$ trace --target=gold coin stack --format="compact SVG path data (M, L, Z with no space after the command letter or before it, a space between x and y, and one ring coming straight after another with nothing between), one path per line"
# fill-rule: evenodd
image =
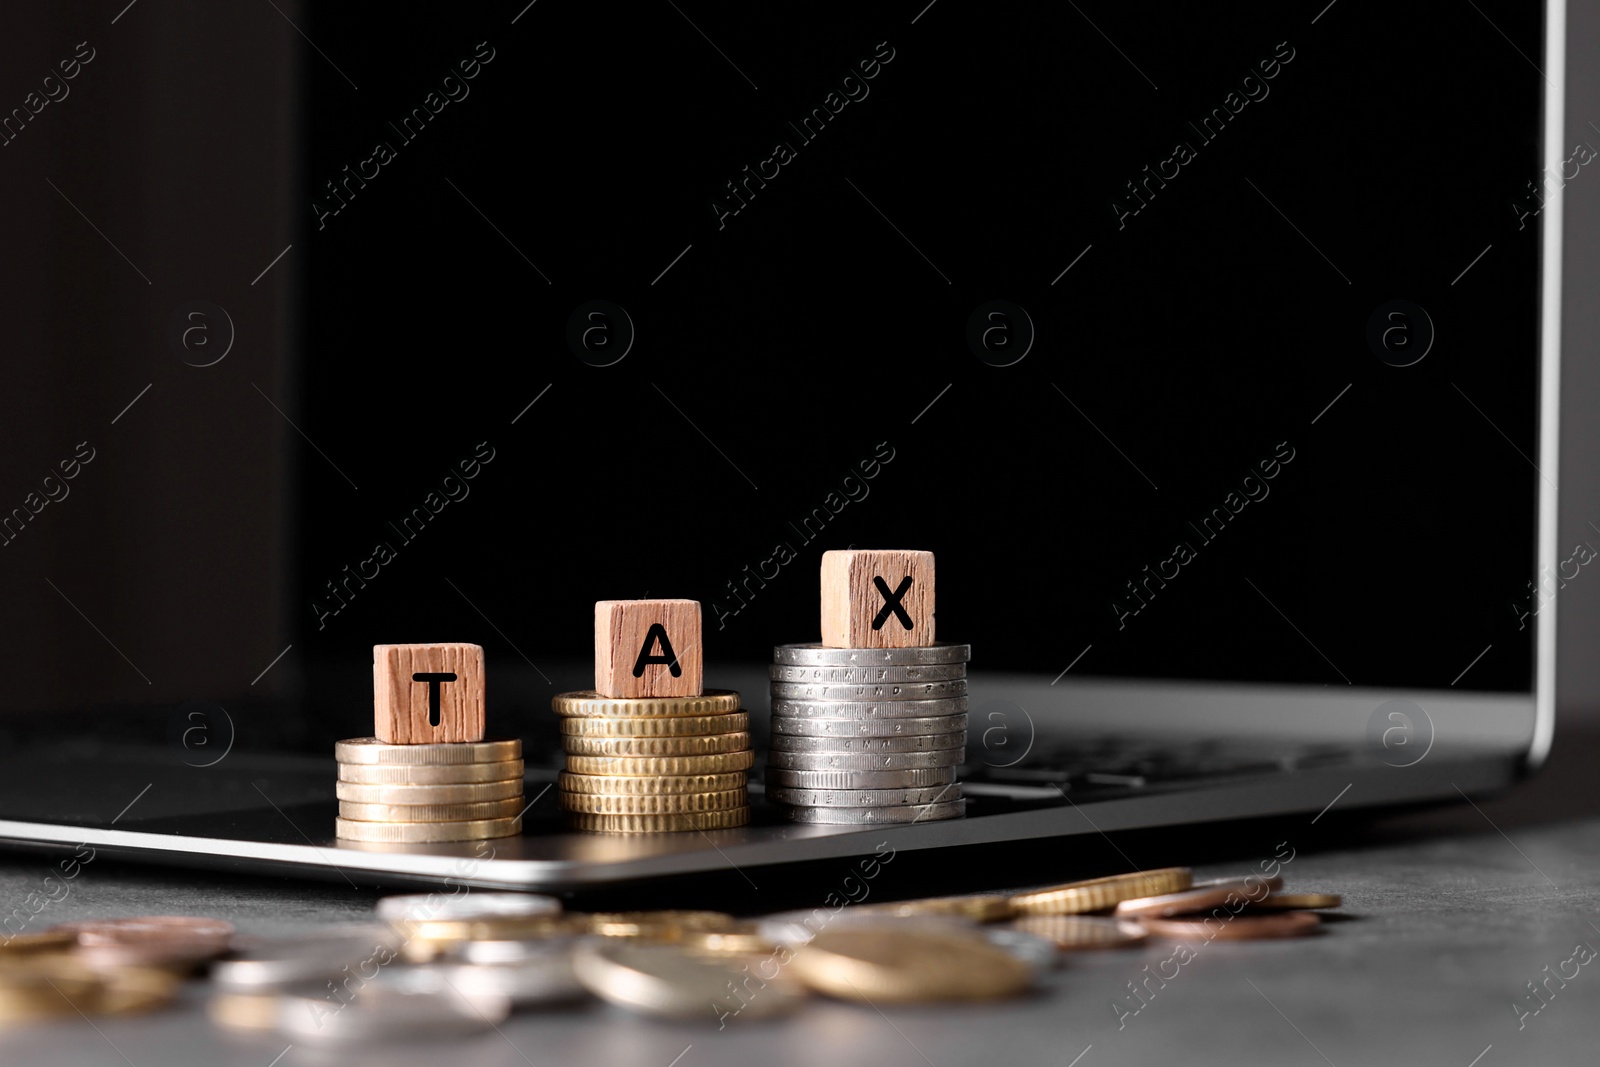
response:
M753 762L748 723L738 692L708 689L698 696L614 698L587 691L556 695L552 707L560 719L567 768L560 775L560 802L576 830L622 833L646 833L720 829L745 825L749 819L747 772Z
M336 742L338 780L335 788L340 807L335 831L341 839L377 843L417 843L479 840L520 834L524 807L522 742L513 740L420 744L384 744L373 737Z

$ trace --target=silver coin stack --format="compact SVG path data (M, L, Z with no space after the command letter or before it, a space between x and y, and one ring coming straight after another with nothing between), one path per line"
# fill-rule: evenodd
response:
M804 823L859 825L917 822L958 817L965 811L956 770L964 760L968 721L967 668L971 646L964 644L869 649L829 648L814 643L776 646L770 671L771 737L765 779L767 801L792 820Z

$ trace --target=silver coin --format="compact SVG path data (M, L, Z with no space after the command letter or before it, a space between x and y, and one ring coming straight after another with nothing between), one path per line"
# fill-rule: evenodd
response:
M918 768L882 771L816 771L770 768L766 771L765 780L770 798L772 787L808 789L901 789L944 785L955 781L956 769L952 766L940 768Z
M773 717L769 723L772 734L789 734L816 737L923 735L966 731L969 717L965 714L939 716L875 719L815 718Z
M885 807L786 807L780 810L790 821L812 824L852 825L901 824L942 820L961 816L964 812L965 800L951 802Z
M461 941L448 946L448 959L455 962L491 965L515 964L542 959L554 950L571 955L582 939L577 936L558 936L509 940L477 940Z
M362 974L392 962L401 946L401 938L391 927L377 925L324 928L308 935L264 941L239 950L230 958L214 964L211 971L212 980L225 991L241 993L261 993L279 990L312 980L342 977L344 973Z
M886 771L916 768L955 767L965 762L965 748L879 754L858 752L833 753L771 751L768 755L768 768L803 770L860 771Z
M579 948L573 960L578 977L592 993L610 1002L638 1012L665 1017L700 1019L730 1015L749 1018L770 1016L793 1009L803 998L785 979L771 980L752 990L742 984L746 976L727 962L702 959L669 944L649 944L605 937Z
M772 700L885 702L908 701L920 701L939 698L966 697L969 682L964 678L939 681L852 684L799 682L770 682L769 691Z
M938 644L927 646L896 648L865 648L861 649L831 648L814 643L780 645L774 648L774 662L783 665L812 666L859 666L863 665L902 666L960 663L970 660L972 646L965 644Z
M773 803L798 807L849 808L873 808L893 806L926 805L961 800L961 785L953 782L940 785L913 788L841 789L813 789L773 786L766 788L767 799Z
M981 928L983 936L991 943L1033 967L1036 972L1051 970L1060 965L1062 954L1055 944L1047 939L1012 928L990 926Z
M844 738L779 735L769 738L769 749L774 752L840 754L863 753L877 754L890 753L906 753L942 749L961 749L966 743L966 732L953 732L944 734L885 737L852 737Z
M553 897L532 894L473 891L457 888L453 893L413 894L391 896L380 899L376 906L377 918L390 923L439 920L456 921L509 918L556 914L562 911L561 901Z
M774 696L771 702L771 710L774 717L810 718L815 717L869 719L924 717L959 714L970 710L967 696L908 700L881 700L869 701L779 698Z
M776 664L769 666L769 680L777 682L839 684L893 684L964 679L967 675L967 667L965 663L899 666L807 666Z
M547 942L544 953L529 955L515 963L481 964L457 963L434 963L414 969L437 972L448 988L473 1001L483 997L505 997L518 1007L562 1002L586 996L587 990L577 977L573 967L573 950L570 942L565 947L556 947Z
M465 997L450 989L436 973L392 967L377 973L381 978L331 989L324 983L313 983L278 994L278 1030L296 1043L344 1046L380 1041L388 1042L451 1037L486 1031L510 1015L511 999L503 996Z
M975 925L967 920L955 917L925 915L902 917L856 909L847 904L836 908L822 906L809 910L800 909L768 915L755 920L759 935L777 944L796 947L806 945L821 931L830 927L883 927L890 924L897 930L926 928L938 933L971 932Z

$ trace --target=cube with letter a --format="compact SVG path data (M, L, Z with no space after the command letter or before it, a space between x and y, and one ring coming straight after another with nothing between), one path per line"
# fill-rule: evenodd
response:
M485 698L484 649L479 645L466 643L376 644L373 649L375 735L379 741L390 744L450 743L483 741L485 734Z
M690 599L599 601L595 607L595 689L602 697L621 698L698 696L702 693L703 661L701 642L701 604Z
M837 550L823 553L821 567L821 634L823 646L838 648L889 648L922 646L935 644L934 557L932 552L904 550Z

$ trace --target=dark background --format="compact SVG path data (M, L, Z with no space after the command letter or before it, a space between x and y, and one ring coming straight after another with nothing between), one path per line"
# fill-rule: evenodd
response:
M1457 688L1526 689L1533 631L1516 629L1533 564L1537 233L1508 208L1538 174L1539 16L1530 3L1425 13L1348 0L1334 6L993 11L954 4L751 11L730 5L607 10L546 0L534 4L388 8L139 4L126 12L40 13L1 48L15 101L85 37L100 49L72 90L0 154L11 384L1 395L5 498L19 501L78 440L109 441L73 489L0 555L14 708L287 696L360 711L374 641L480 640L496 665L564 684L590 653L593 600L652 595L703 600L708 662L766 658L773 642L815 640L819 553L848 545L931 548L939 556L941 636L971 641L983 669L1404 687L1446 685L1488 645ZM1439 337L1421 364L1389 367L1365 343L1369 315L1393 298L1424 306ZM165 336L173 309L193 299L226 306L239 336L226 360L188 367ZM995 298L1025 307L1038 336L1021 363L990 367L967 346L968 315ZM621 363L588 366L564 337L573 310L597 298L626 308L638 337ZM1187 532L1283 441L1296 457L1211 545ZM1212 144L1188 130L1282 42L1295 56ZM787 129L887 40L895 55L811 145ZM482 442L495 457L410 545L389 530ZM495 57L411 144L390 129L483 41ZM1181 138L1198 156L1121 230L1110 204ZM782 138L799 154L720 230L710 202ZM1182 538L1199 556L1120 630L1112 603ZM894 457L809 545L792 529L885 442ZM319 229L313 203L382 139L396 156ZM368 558L381 538L399 551L336 615L324 585ZM726 588L782 541L797 553L736 615Z

